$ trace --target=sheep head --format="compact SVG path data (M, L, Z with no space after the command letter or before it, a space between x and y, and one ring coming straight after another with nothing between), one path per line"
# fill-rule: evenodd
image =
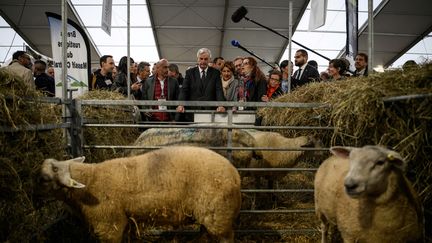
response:
M81 188L85 187L85 185L71 178L70 171L70 163L82 163L85 159L85 157L78 157L73 159L64 161L58 161L54 159L46 159L43 163L41 169L41 180L44 187L49 187L45 189L57 190L63 187L74 188Z
M350 166L344 181L345 190L348 195L353 198L357 198L367 196L379 195L387 189L388 182L387 178L392 170L397 170L404 172L406 164L400 154L381 146L365 146L361 148L345 147L333 147L329 150L336 156L348 159Z

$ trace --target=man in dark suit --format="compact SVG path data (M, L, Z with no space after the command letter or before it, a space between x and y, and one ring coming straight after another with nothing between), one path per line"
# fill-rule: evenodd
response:
M295 71L293 76L292 77L292 86L291 90L292 90L298 87L306 84L315 80L319 80L319 73L317 69L312 66L308 64L308 54L306 50L300 49L298 50L297 50L294 57L295 61L295 66L299 66L299 69Z
M168 76L168 68L169 64L166 59L162 59L155 64L156 66L155 75L147 79L144 83L144 87L142 92L142 96L143 100L157 100L161 101L172 100L177 100L180 91L179 86L177 80ZM153 112L147 116L150 121L175 121L175 113L160 112L168 109L166 106L155 106L152 108L159 110L159 112Z
M358 77L359 76L368 76L368 55L364 53L358 53L355 58L355 66L356 70L354 72L354 76Z
M205 48L200 48L197 53L197 58L198 66L191 68L187 71L184 79L182 88L180 93L179 100L192 101L223 101L225 100L220 76L220 72L215 68L209 67L208 63L209 63L211 57L211 53L209 49ZM178 106L176 111L183 113L185 110L184 106ZM187 121L193 121L193 116L188 114L185 119ZM219 112L224 112L225 108L220 106L216 110Z
M36 89L42 91L45 96L50 97L55 97L55 82L53 78L46 73L46 68L47 66L45 62L41 60L37 60L34 64L34 73Z

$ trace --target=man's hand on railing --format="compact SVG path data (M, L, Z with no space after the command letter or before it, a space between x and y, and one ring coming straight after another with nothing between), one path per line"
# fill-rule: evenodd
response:
M178 106L176 109L177 112L184 113L185 109L184 110L184 106Z
M221 106L220 106L218 107L217 107L216 111L219 112L225 112L225 107Z

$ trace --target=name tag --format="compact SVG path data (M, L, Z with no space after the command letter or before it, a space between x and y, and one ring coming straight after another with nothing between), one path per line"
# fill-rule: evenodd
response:
M162 110L163 111L167 110L167 106L160 106L162 105L158 106L158 110ZM167 100L163 98L159 98L158 101L165 101Z
M109 79L106 79L105 82L107 85L111 85L112 83L113 82Z

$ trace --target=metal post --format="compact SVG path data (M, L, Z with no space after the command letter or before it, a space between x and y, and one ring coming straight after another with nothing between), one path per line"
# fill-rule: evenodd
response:
M130 89L131 85L130 74L130 0L127 0L127 95L128 99L131 99L130 93L131 93Z
M292 51L292 17L293 13L292 12L293 4L291 0L289 3L289 31L288 35L289 41L288 46L289 50L288 55L288 91L286 92L290 93L291 89L291 67L290 67Z
M68 95L67 90L67 55L67 0L62 0L61 2L62 24L62 32L61 30L62 36L62 73L61 77L62 81L62 99L64 100L68 98L67 95ZM66 123L69 117L68 113L67 105L63 103L62 107L62 111L63 123ZM70 137L68 133L68 128L65 128L63 132L63 136L65 144L69 144L69 141Z
M373 67L374 63L373 64L374 56L373 58L374 52L374 27L373 4L373 0L368 0L368 47L368 72L370 75L373 71Z
M83 155L83 142L82 117L82 101L79 99L73 99L71 105L72 109L71 114L72 112L71 137L71 150L72 154L74 157L78 157Z
M62 82L63 87L62 91L62 95L63 99L67 99L67 0L63 0L62 3L61 9L62 13Z
M228 128L230 129L227 129L227 145L228 149L227 150L227 157L229 161L233 162L232 155L232 151L231 147L233 146L232 139L232 128ZM232 126L233 122L233 107L227 107L228 121L228 126Z

